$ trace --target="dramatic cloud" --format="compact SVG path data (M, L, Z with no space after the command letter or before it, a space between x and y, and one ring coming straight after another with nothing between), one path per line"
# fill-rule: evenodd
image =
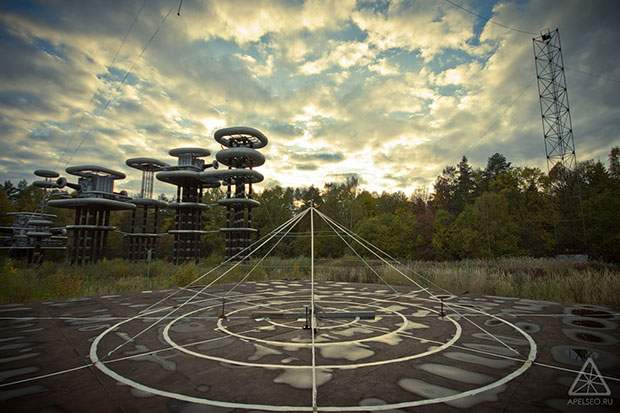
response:
M532 165L546 170L531 34L546 28L560 28L578 159L607 159L610 147L620 144L616 125L620 96L620 55L615 51L620 39L617 23L620 5L612 1L553 1L545 0L480 2L457 0L458 4L515 30L485 21L445 1L184 1L180 16L176 16L177 2L165 0L125 2L95 1L91 2L41 1L7 1L0 4L0 52L4 57L0 72L0 180L33 180L32 170L39 168L62 170L68 165L99 164L128 173L117 189L139 190L139 173L124 166L127 157L148 156L174 163L167 150L184 145L219 150L212 133L223 126L246 125L262 130L271 141L263 151L268 160L259 170L267 177L262 187L314 185L356 177L362 189L412 192L429 188L445 165L455 165L465 154L474 167L484 167L489 156L500 151L515 165ZM173 187L157 181L155 191L171 193Z

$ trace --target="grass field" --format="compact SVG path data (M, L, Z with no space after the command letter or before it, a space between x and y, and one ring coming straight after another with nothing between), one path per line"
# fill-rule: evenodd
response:
M560 259L509 258L493 260L467 260L455 262L409 262L404 265L397 265L398 271L380 262L370 262L370 269L354 257L345 257L337 260L315 260L315 279L322 280L380 283L384 282L394 285L413 285L413 281L425 287L440 287L458 295L465 292L563 302L608 305L620 305L620 266L597 262L582 262ZM141 291L185 286L193 282L197 285L206 285L227 272L218 282L231 283L241 281L257 262L249 262L232 269L230 265L220 267L201 277L222 262L221 257L214 257L197 264L175 266L168 262L156 260L147 268L147 263L135 263L121 259L107 260L94 264L78 267L48 261L37 267L8 259L0 260L0 303L5 303ZM247 281L271 279L310 279L309 258L281 259L275 257L264 260L248 276ZM399 271L407 275L412 281L403 276Z

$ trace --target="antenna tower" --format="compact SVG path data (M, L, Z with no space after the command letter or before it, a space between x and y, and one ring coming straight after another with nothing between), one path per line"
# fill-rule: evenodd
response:
M555 235L557 252L561 254L587 254L586 232L579 186L579 176L573 134L560 38L558 28L553 31L546 29L537 37L533 38L534 53L547 163L553 198Z

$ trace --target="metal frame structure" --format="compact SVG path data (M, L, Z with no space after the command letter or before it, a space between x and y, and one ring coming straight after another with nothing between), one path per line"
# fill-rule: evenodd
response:
M216 169L218 165L216 161L211 164L205 164L204 160L199 158L211 155L209 150L201 148L177 148L169 151L170 155L178 158L178 164L174 166L165 166L156 176L158 180L177 186L177 193L176 200L168 205L175 210L175 227L167 233L174 235L174 250L173 261L175 265L191 262L198 262L200 255L200 238L208 232L202 230L202 211L209 207L202 202L203 189L220 187L220 182L206 182L200 174L206 169L212 167Z
M209 171L202 174L208 179L220 179L227 187L226 198L218 200L218 204L226 208L226 227L219 230L226 234L225 253L225 260L233 258L241 260L250 253L251 234L257 230L252 227L252 209L261 204L252 198L253 194L252 184L260 182L264 179L263 175L251 169L264 164L266 158L256 150L265 147L269 141L261 131L247 127L231 127L218 130L214 135L216 141L226 148L216 154L217 161L229 167L226 171Z
M56 181L59 188L69 187L77 191L77 197L51 200L47 202L49 206L74 209L75 213L74 224L66 227L72 234L70 258L70 263L80 265L98 261L102 258L107 247L108 233L116 228L110 225L110 212L114 210L135 210L136 206L128 201L132 200L124 190L119 193L113 192L114 180L125 179L125 174L108 168L94 165L82 165L66 168L66 173L80 177L77 184L69 183L63 176Z
M58 172L40 169L33 174L46 179L33 182L33 185L44 189L40 212L12 212L7 215L16 217L11 226L7 227L0 227L0 231L8 235L0 237L0 250L8 250L10 255L16 258L26 258L30 264L41 264L46 251L59 251L66 250L66 230L62 228L56 228L52 227L55 215L45 213L47 196L47 189L57 188L57 183L51 179L59 177Z
M545 29L539 37L533 38L533 44L544 139L549 177L553 191L555 216L554 223L557 249L559 253L582 254L587 252L586 233L579 184L578 165L576 155L561 44L558 29L553 30Z
M154 173L169 165L159 160L151 158L132 158L126 160L126 165L142 171L142 178L141 191L139 197L133 198L130 202L136 205L136 209L132 210L130 233L124 234L128 241L128 259L133 260L141 260L146 261L155 257L157 240L163 235L158 233L158 227L159 209L167 207L167 203L153 199L153 191Z

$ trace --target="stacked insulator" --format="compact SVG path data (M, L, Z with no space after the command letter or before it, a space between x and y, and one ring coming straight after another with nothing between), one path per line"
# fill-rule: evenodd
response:
M49 206L74 209L75 213L74 224L66 227L71 233L71 240L70 263L80 265L95 262L104 257L105 250L107 249L108 233L116 228L110 225L110 212L114 210L133 210L137 207L131 203L125 190L119 193L113 192L115 180L124 179L126 174L108 168L94 165L83 165L65 168L67 173L79 177L77 184L70 183L63 176L56 181L58 189L67 186L77 191L77 197L51 200L47 202Z
M128 240L128 258L135 261L140 260L145 261L150 257L151 259L155 258L157 239L163 235L158 234L158 221L160 208L168 207L166 203L158 200L153 199L153 193L154 173L161 170L169 165L157 159L140 157L126 160L126 165L142 171L142 178L141 191L139 197L133 198L130 202L137 206L132 212L131 219L130 232L124 235Z
M260 205L258 201L252 199L253 195L252 185L263 180L263 175L251 169L264 164L266 157L256 150L267 146L268 138L261 132L255 129L247 127L231 127L218 130L214 135L216 141L226 148L217 152L216 158L219 163L228 166L228 170L208 171L201 174L207 179L219 179L227 187L226 198L218 200L218 204L226 208L226 227L219 229L226 235L225 252L225 258L239 260L245 258L250 252L251 234L257 230L252 227L252 209Z
M217 168L216 160L211 164L205 164L204 160L199 158L211 155L209 150L201 148L177 148L169 151L170 155L178 158L178 164L174 166L166 166L156 175L157 179L177 186L176 200L168 205L175 210L175 228L167 232L174 236L174 249L173 262L177 265L193 261L198 262L200 255L200 244L201 236L207 233L202 228L202 212L209 207L202 202L203 189L220 187L220 182L206 182L202 176L203 170L210 167Z
M40 264L43 260L46 250L66 250L66 230L62 228L53 228L53 220L57 215L45 214L47 195L47 190L58 187L54 179L60 175L54 171L39 169L33 174L46 179L33 182L33 185L44 189L44 194L39 212L14 212L6 214L15 217L11 227L0 227L0 231L8 235L0 238L0 249L10 251L11 256L18 258L27 258L29 263Z

